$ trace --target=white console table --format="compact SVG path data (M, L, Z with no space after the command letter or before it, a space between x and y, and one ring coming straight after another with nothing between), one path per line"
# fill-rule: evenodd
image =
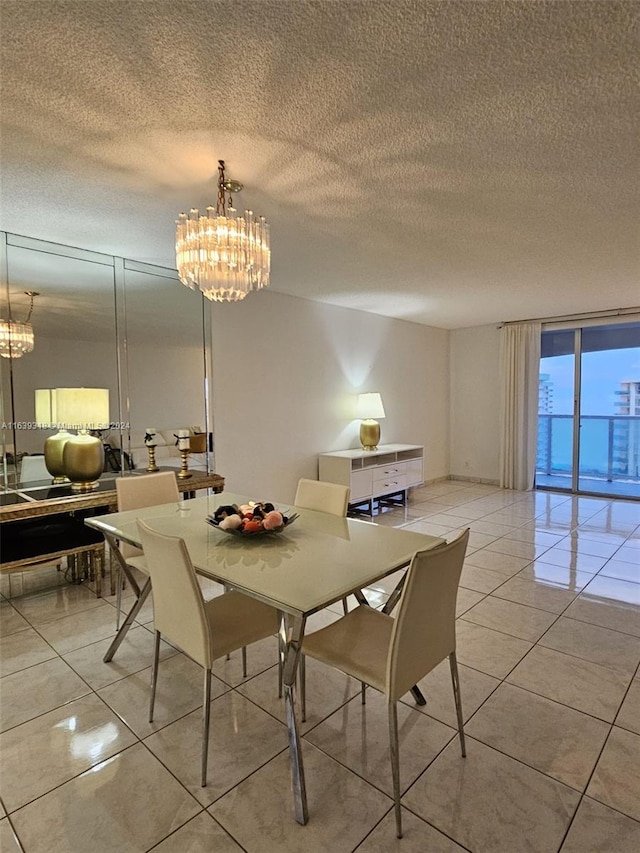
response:
M357 449L319 454L319 480L350 486L350 507L368 502L373 515L373 500L400 493L404 502L409 487L422 485L424 481L423 464L424 450L422 446L399 444L380 445L375 451L365 451Z

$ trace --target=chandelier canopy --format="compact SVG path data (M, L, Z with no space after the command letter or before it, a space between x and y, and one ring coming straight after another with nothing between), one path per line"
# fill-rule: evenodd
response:
M244 185L225 177L225 161L218 160L218 196L216 208L208 206L205 214L200 215L198 209L192 208L189 214L181 213L177 221L176 240L176 260L180 281L191 289L198 288L209 300L234 302L244 299L249 292L267 287L269 283L270 261L269 227L263 217L255 217L252 211L246 209L243 216L238 216L233 204L232 193L240 191Z
M0 357L17 359L34 349L34 333L30 320L33 309L34 298L40 294L31 290L25 293L30 297L29 310L25 321L17 321L12 318L10 311L8 320L0 319Z

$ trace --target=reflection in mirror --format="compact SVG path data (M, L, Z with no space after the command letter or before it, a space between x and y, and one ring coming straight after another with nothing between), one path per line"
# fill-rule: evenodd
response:
M34 334L34 349L20 358L10 358L8 368L3 374L3 397L5 401L5 422L7 411L6 401L11 400L11 436L5 439L12 447L17 464L26 455L43 454L45 440L56 431L52 428L46 429L36 422L35 391L39 388L98 386L109 390L117 412L110 412L110 418L117 418L118 385L116 351L113 259L108 256L8 235L7 254L8 291L12 306L26 289L39 292L31 318Z
M2 316L9 316L9 301L28 307L27 290L39 291L31 319L35 338L34 350L18 358L0 358L3 455L2 475L5 483L15 485L17 472L12 460L43 453L45 441L57 431L43 428L34 408L36 389L87 387L109 389L111 430L101 436L116 452L107 452L105 471L127 469L127 458L139 469L146 469L149 460L143 437L148 426L158 431L157 463L162 467L181 467L174 435L180 428L203 435L194 437L189 468L213 471L207 389L209 380L210 337L209 314L201 293L182 287L174 270L11 234L0 233L3 281L0 297ZM128 456L118 454L118 449L124 449Z
M199 439L194 439L189 461L190 469L211 470L207 442L204 433L208 432L205 390L205 368L203 327L204 297L197 291L191 291L180 284L176 271L147 264L125 261L125 269L127 370L130 430L127 450L136 468L147 468L149 457L144 438L148 430L156 430L155 461L159 467L181 467L176 436L179 429L202 434Z
M0 485L8 484L14 475L13 454L13 432L9 425L12 415L10 400L11 396L10 365L9 359L0 357L0 417L1 421L0 438ZM7 244L5 232L0 232L0 319L9 319L7 264Z

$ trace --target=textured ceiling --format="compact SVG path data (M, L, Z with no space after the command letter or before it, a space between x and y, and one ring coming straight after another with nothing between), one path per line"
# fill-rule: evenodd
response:
M497 2L340 0L199 2L2 0L2 171L0 225L9 231L173 266L174 221L178 211L215 202L216 160L226 159L228 174L246 184L238 203L266 216L272 227L272 290L446 328L638 305L638 171L637 3L605 0Z

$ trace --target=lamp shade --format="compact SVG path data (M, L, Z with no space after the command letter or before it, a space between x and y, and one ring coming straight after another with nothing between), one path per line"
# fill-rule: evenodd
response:
M356 418L361 419L378 419L385 418L385 411L380 393L375 392L373 393L365 393L359 394L356 407Z
M54 428L57 423L56 404L56 394L55 389L35 389L35 422L40 429Z
M110 421L109 414L109 389L91 388L57 388L55 393L56 403L56 420L59 425L64 425L67 429L88 430L107 429Z

